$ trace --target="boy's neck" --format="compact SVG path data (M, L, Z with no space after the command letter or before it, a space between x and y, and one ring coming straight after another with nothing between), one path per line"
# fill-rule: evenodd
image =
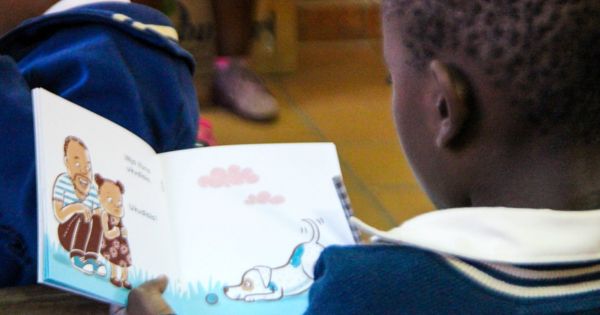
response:
M506 158L495 161L495 166L487 168L475 182L470 194L471 206L499 206L529 208L546 208L560 210L581 210L600 209L600 159L592 159L593 156L600 156L598 150L586 149L566 149L553 152L528 147L521 150L503 153Z

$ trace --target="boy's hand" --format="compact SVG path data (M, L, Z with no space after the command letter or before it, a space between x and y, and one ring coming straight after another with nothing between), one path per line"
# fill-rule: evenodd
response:
M144 283L138 287L133 289L129 294L128 300L128 304L126 308L119 308L112 306L111 309L110 314L115 315L154 315L175 314L174 312L162 297L162 294L166 288L168 283L166 276L162 276L158 278Z
M128 298L127 313L128 315L159 314L174 314L174 312L162 297L162 294L166 289L168 282L166 276L161 276L161 277L144 283L131 291Z
M127 229L124 227L122 227L120 231L121 235L123 238L127 238L128 234L127 233Z

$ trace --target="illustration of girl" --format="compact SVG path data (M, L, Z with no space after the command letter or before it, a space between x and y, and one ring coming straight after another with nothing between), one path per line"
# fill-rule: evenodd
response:
M100 175L96 173L95 178L98 188L99 201L102 212L101 219L103 234L103 241L101 247L101 254L111 263L111 269L110 282L117 287L123 287L127 289L131 289L131 285L128 281L128 269L131 265L131 255L127 238L127 231L123 225L122 221L123 215L123 200L124 188L121 182L109 180L104 178ZM120 279L117 271L120 267Z

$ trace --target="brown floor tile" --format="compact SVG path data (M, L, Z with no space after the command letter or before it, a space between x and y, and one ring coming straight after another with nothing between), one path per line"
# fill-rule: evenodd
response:
M353 144L347 143L337 144L339 154L343 162L346 163L365 184L382 186L404 184L416 184L416 181L402 153L399 145L392 141L391 142L371 143Z
M304 142L321 141L325 140L318 133L302 116L298 114L296 110L287 103L285 98L279 90L275 88L270 88L280 103L280 116L278 120L270 123L265 123L253 122L245 120L224 108L213 106L205 106L200 112L212 122L213 126L213 131L219 145L254 143Z
M390 114L391 111L387 102L382 100L378 101L379 95L384 95L386 92L372 93L371 91L355 92L354 94L336 97L338 99L330 104L323 104L319 107L312 107L303 109L307 115L312 119L324 136L335 142L340 142L344 143L348 142L395 141L397 137Z
M391 90L386 81L386 72L378 50L373 48L380 45L378 41L362 41L324 42L312 42L301 45L301 64L298 72L291 76L281 78L282 85L296 105L317 125L323 136L333 141L367 141L375 139L395 139L395 133L390 113Z

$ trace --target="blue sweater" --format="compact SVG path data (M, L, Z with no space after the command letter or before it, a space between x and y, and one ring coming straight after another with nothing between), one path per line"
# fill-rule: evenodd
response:
M193 147L198 117L198 106L192 78L193 58L174 41L151 30L132 26L134 21L150 25L172 26L167 18L155 10L140 5L119 3L103 3L78 8L29 20L0 39L0 60L0 167L0 265L0 287L30 284L36 282L37 237L35 158L32 109L30 88L42 87L117 123L139 136L159 152Z
M331 247L324 250L315 269L315 281L310 292L310 304L306 314L382 315L401 314L594 314L600 314L600 291L592 281L600 281L600 263L562 265L528 266L512 266L504 270L498 270L487 264L439 255L429 251L407 246L391 245L373 245L369 246ZM537 296L537 289L552 289ZM582 288L586 292L576 293L575 288ZM542 275L553 274L549 278Z

